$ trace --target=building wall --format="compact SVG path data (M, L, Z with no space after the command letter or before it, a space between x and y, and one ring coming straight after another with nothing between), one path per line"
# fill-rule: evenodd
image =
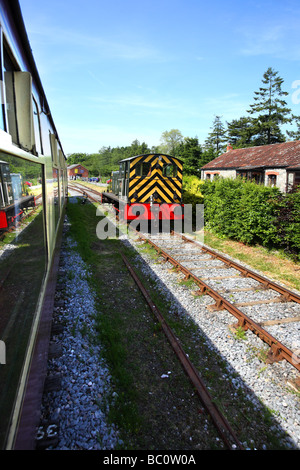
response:
M286 171L285 169L281 169L275 168L273 169L269 169L265 171L265 185L268 186L269 184L269 176L274 175L272 176L276 176L276 187L278 187L281 192L285 192L286 190L286 182L287 184L286 177L287 179Z
M285 169L272 168L265 170L265 178L264 183L267 187L270 183L270 179L269 176L276 176L276 188L277 186L282 193L286 191L287 176L286 172L287 173ZM236 178L236 170L201 170L201 177L204 181L208 179L213 180L216 175L226 178Z
M201 173L201 178L204 180L208 179L213 180L213 179L215 175L226 178L236 178L236 170L202 170Z
M69 169L68 170L68 177L71 178L76 177L80 177L87 178L89 174L88 170L82 166L80 165L79 165L73 168Z

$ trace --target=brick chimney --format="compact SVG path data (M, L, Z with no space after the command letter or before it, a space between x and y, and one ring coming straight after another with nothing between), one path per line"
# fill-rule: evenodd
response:
M227 151L228 152L232 150L233 150L233 148L231 144L229 143L228 143L226 152Z

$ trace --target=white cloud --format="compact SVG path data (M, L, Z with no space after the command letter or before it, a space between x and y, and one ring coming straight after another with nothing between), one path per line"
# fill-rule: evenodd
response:
M45 44L62 47L71 46L76 54L80 55L80 52L84 50L89 57L93 56L95 60L99 56L129 60L140 60L144 59L161 60L162 58L159 51L153 47L142 43L142 41L130 43L130 41L121 39L118 41L106 39L98 35L90 34L76 30L63 29L57 26L52 26L42 23L42 25L31 25L28 29L31 37L39 42L41 41Z
M299 60L300 56L300 52L299 29L299 25L297 21L290 21L286 23L282 20L280 24L272 24L265 22L250 27L245 24L243 28L239 28L238 31L244 40L244 44L240 49L240 54L247 56L253 56L268 55L277 58L292 60Z

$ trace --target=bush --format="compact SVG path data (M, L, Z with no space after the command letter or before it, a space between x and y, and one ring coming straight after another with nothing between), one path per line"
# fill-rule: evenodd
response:
M200 189L204 186L204 182L196 176L192 175L187 175L183 177L183 189L182 194L183 202L186 206L188 204L192 205L192 215L193 221L195 224L196 214L196 204L203 204L203 195Z
M194 209L197 204L204 204L204 218L205 226L220 237L227 237L250 245L257 244L269 247L282 248L296 260L300 260L300 187L285 194L281 193L278 188L268 187L241 179L219 178L209 181L202 181L195 176L185 176L183 182L183 199L185 204L193 204Z
M189 176L184 176L183 179L183 200L184 204L203 204L203 193L202 195L201 188L203 187L204 181L203 181L196 176L191 175Z
M278 197L275 209L276 215L275 226L277 233L277 242L287 253L292 255L296 259L300 260L300 188L294 189L285 194L282 194Z
M277 188L268 187L240 179L217 179L210 182L206 182L202 187L202 192L204 196L204 216L206 226L219 235L235 239L248 244L259 243L263 245L269 245L273 243L277 236L277 230L274 224L276 217L276 201L280 194Z

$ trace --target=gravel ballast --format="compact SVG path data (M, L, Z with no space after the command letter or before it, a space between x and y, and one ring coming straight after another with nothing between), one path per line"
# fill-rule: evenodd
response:
M85 264L76 250L76 243L66 235L61 251L60 270L59 275L62 280L63 289L56 292L56 305L64 305L55 307L54 322L63 326L63 332L52 337L51 345L57 344L63 348L59 357L50 359L48 363L48 372L50 376L60 375L61 379L60 389L44 394L41 412L41 423L57 423L59 431L54 448L58 450L110 450L122 444L115 426L107 422L109 403L113 402L113 392L111 388L111 377L107 366L101 356L101 346L94 344L92 337L96 335L94 317L96 313L95 306L95 298L89 284L89 273Z
M256 407L261 407L260 402L271 410L278 423L278 428L284 429L289 436L284 443L287 448L300 449L300 406L299 393L295 394L289 387L287 382L297 378L297 372L293 366L284 360L277 363L267 365L261 362L252 352L263 348L268 349L257 336L249 331L246 332L246 340L240 341L234 340L234 335L230 335L228 326L236 322L234 317L225 311L210 313L206 307L214 302L208 295L196 299L192 294L192 290L183 287L178 284L178 278L184 278L167 269L164 264L159 263L150 256L141 254L146 262L143 266L145 274L158 280L158 288L165 297L171 296L173 303L173 309L192 318L205 334L208 346L214 349L224 357L228 364L226 379L234 385L238 393L239 389L250 389L253 393L251 399ZM291 345L295 349L299 349L300 327L299 322L288 325L288 329L283 325L276 325L267 328L271 334L285 344ZM289 302L288 308L281 304L275 304L276 317L291 316L289 310L295 310L299 313L299 306ZM251 307L252 312L259 319L261 309L259 305ZM260 299L260 292L257 292L257 299ZM227 282L227 289L231 286ZM139 244L129 241L137 246ZM271 312L272 307L268 306ZM234 286L234 281L230 284Z
M60 390L51 392L44 395L41 413L41 422L59 422L59 435L55 449L80 449L103 450L121 448L123 443L119 436L118 428L107 421L108 407L113 405L113 392L109 370L104 361L99 362L101 347L94 344L91 339L94 333L95 298L88 281L89 274L86 266L74 249L75 243L66 233L61 253L61 271L64 281L64 290L57 289L57 305L55 311L55 321L63 323L64 331L51 339L62 346L62 354L58 357L49 360L49 374L60 374L62 378ZM179 276L148 255L141 252L136 258L136 263L147 277L154 279L158 290L166 300L172 300L171 309L182 317L187 316L193 319L207 338L207 346L222 355L227 362L227 368L224 372L224 380L230 382L236 390L237 396L240 389L253 391L249 398L258 409L263 405L271 410L276 419L273 432L279 434L282 428L288 435L283 443L288 449L300 449L300 417L299 396L287 387L287 381L296 377L294 368L285 361L268 365L263 364L252 352L263 347L262 343L252 332L246 332L246 340L240 341L236 340L228 327L235 319L226 311L210 313L206 307L213 302L207 295L196 299L191 290L178 284ZM141 242L121 237L124 244L139 249ZM299 324L295 324L294 336L287 339L295 345L299 340ZM284 338L285 330L282 325L278 327L272 327L272 335L281 334ZM258 319L260 308L256 306ZM88 329L89 335L83 334Z

